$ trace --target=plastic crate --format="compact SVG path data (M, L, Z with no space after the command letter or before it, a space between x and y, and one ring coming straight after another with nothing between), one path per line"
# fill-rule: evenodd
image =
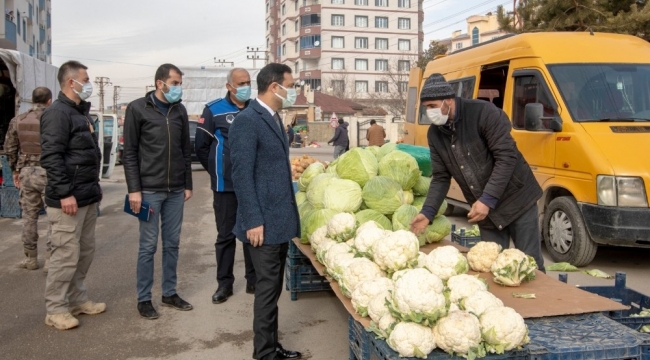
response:
M637 314L644 309L650 309L650 296L638 292L632 289L626 287L626 272L617 272L615 276L615 281L614 286L580 286L581 289L613 300L621 303L630 306L629 310L603 312L604 315L634 330L639 331L644 325L650 325L650 316L642 317L632 317L633 314ZM567 274L563 273L559 275L560 281L567 282Z
M296 181L293 181L292 184L294 192L295 193L297 193L299 191L298 184Z
M481 236L465 236L464 229L460 229L460 234L455 234L456 224L452 224L451 234L452 238L452 242L454 242L460 245L465 247L470 248L477 244L477 243L481 241Z
M0 155L0 164L2 167L2 185L7 187L11 187L15 186L13 179L11 168L10 168L8 159L6 155Z
M528 326L531 343L527 346L531 360L565 360L582 359L605 360L623 359L628 360L643 360L641 351L646 344L647 337L601 314L597 313L584 315L552 317L525 320Z
M21 208L19 204L19 188L4 186L0 188L0 217L9 218L22 218L22 212Z
M350 360L363 360L370 359L371 355L369 343L369 336L364 329L361 324L354 320L353 316L349 316L349 340Z
M289 248L287 253L287 257L293 259L304 259L308 260L309 258L303 254L301 250L298 247L293 241L289 241Z
M288 258L285 268L285 284L286 290L291 292L291 301L297 301L299 292L307 292L331 290L328 280L323 276L319 275L317 271L312 265L309 259L304 259Z

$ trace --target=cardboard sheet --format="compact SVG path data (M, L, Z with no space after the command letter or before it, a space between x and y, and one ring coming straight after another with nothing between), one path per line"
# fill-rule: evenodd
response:
M517 287L507 287L496 284L492 279L492 275L488 273L477 273L488 282L490 292L503 301L504 305L514 309L525 318L535 318L553 316L573 315L606 311L625 310L630 307L559 281L537 270L536 279ZM343 295L336 281L331 280L331 286L337 296L351 315L366 328L370 325L370 319L359 316L355 311L349 299ZM319 274L324 275L325 267L317 261L309 245L300 244L299 239L293 239L301 251L309 258ZM463 252L469 250L446 239L439 243L429 244L419 249L423 252L428 253L437 247L451 245L456 247ZM535 293L536 299L513 298L512 293ZM473 272L469 274L478 274Z

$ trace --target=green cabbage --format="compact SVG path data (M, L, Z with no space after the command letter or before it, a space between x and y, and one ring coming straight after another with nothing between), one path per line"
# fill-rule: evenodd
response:
M354 181L363 187L369 180L377 175L378 165L376 158L369 152L361 148L354 148L345 154L345 156L340 160L336 166L337 173L340 178Z
M387 143L383 145L382 145L376 155L377 160L380 161L384 156L393 151L397 149L397 145L393 143Z
M415 197L413 202L412 205L414 206L420 211L422 210L422 206L423 206L426 199L426 197L422 196L419 196Z
M301 191L300 191L295 194L296 203L298 207L299 206L306 201L307 201L307 197L305 192Z
M314 231L323 226L326 226L332 217L338 213L334 210L328 209L321 209L319 210L312 210L307 212L301 220L301 243L305 244L309 244L309 238Z
M304 202L298 206L298 210L300 218L302 219L307 212L314 210L313 204L312 206L311 203L307 201Z
M437 216L431 224L427 226L422 234L418 238L421 245L431 243L438 242L442 240L451 233L451 222L444 216Z
M436 215L436 217L442 216L446 212L448 205L449 204L445 201L447 200L443 200L443 201Z
M392 230L392 225L390 220L385 216L379 212L375 210L369 209L365 209L367 210L362 210L356 213L355 216L360 225L361 225L369 221L373 221L377 223L381 227L385 230Z
M413 188L413 191L416 196L427 196L428 192L430 186L431 178L420 176Z
M344 155L340 156L336 159L329 163L327 169L326 168L326 173L337 174L336 172L336 168L340 159L346 154L342 154Z
M298 187L300 191L306 191L310 183L314 177L325 172L325 168L323 164L319 162L317 162L308 166L304 171L298 181Z
M415 159L407 153L397 150L391 152L382 158L379 163L379 175L388 177L399 182L403 190L410 190L417 182L421 174L417 163Z
M393 231L404 230L410 230L410 224L413 219L419 213L416 207L406 204L401 206L397 209L393 215L392 219L392 223Z
M390 178L382 176L378 176L371 179L363 188L362 196L365 203L369 208L377 211L385 215L392 215L404 202L404 196L402 188L398 182Z
M338 212L344 212L353 213L360 209L362 201L362 190L358 183L351 180L339 179L331 179L324 193L324 208L335 210Z
M307 190L307 199L312 205L316 209L324 209L324 195L325 191L328 187L331 180L336 178L336 175L326 173L317 175L311 182Z
M413 204L414 198L414 193L410 190L406 190L408 191L404 191L404 203L409 205Z
M380 147L378 146L369 146L365 148L365 149L370 152L376 157L380 149Z

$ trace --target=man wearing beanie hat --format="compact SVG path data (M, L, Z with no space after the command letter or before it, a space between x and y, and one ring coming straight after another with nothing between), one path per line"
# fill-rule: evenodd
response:
M503 248L509 248L511 237L516 248L533 257L540 270L544 271L538 216L537 202L543 193L528 164L519 151L510 133L512 126L506 114L490 102L459 98L453 89L441 74L433 74L426 81L421 91L420 100L431 123L427 136L432 162L432 179L427 198L421 211L411 224L411 230L418 235L432 222L448 192L452 176L457 181L468 203L472 205L468 218L471 223L478 223L483 240L498 242Z

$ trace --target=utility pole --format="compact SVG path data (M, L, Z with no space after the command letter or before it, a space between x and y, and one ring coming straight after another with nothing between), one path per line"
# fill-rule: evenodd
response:
M261 60L262 58L256 53L263 53L267 52L263 50L259 50L259 46L258 48L247 47L247 51L248 53L252 53L254 55L247 55L247 59L251 60L252 58L253 62L253 68L256 69L256 60Z
M222 66L220 67L225 67L225 64L230 64L232 68L233 66L234 68L234 62L228 62L224 60L226 59L221 59L217 60L215 56L214 61L215 64L219 64Z
M95 82L99 87L99 94L98 92L99 100L99 112L102 113L104 112L104 97L105 93L104 91L104 87L112 85L109 78L107 77L96 77Z
M115 114L119 113L118 112L117 105L117 101L120 97L119 96L119 91L121 90L121 86L114 86L113 101L113 109Z

